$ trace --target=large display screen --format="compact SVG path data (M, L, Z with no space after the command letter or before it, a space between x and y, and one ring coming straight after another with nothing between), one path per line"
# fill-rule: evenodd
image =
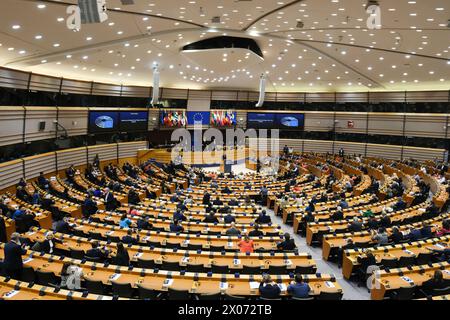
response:
M169 110L162 110L160 114L160 122L162 126L167 127L183 127L187 125L187 119L185 111Z
M277 128L284 129L303 129L304 127L304 121L305 119L304 114L285 113L281 114L276 114L276 120Z
M190 111L188 112L187 113L187 117L188 125L201 125L208 126L210 122L210 112L198 111Z
M247 127L249 128L264 129L268 129L275 128L275 114L273 113L260 113L251 112L247 113Z
M275 129L298 130L303 130L304 126L305 119L304 114L290 113L261 113L249 112L247 115L247 128L266 129Z
M130 112L120 112L120 122L119 127L120 131L128 132L139 131L146 131L148 128L148 112L144 111L145 112L138 112L132 111Z
M231 127L235 125L236 125L236 112L234 111L225 111L217 110L211 112L210 125L216 127Z
M91 111L89 114L89 133L105 133L117 131L119 127L119 113L110 111Z

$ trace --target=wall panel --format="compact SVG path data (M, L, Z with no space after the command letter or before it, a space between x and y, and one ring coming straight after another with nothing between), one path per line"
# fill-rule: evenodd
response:
M415 137L446 138L446 127L447 117L446 115L432 114L428 114L425 116L422 114L406 114L405 134L406 136Z
M58 121L68 132L69 136L73 136L86 135L88 132L88 108L66 107L60 107L58 113Z
M31 157L24 158L25 166L25 176L27 180L39 176L40 172L44 172L45 174L56 171L56 166L55 153L48 153L44 154Z
M0 126L1 130L0 141L0 146L9 145L15 144L23 142L23 129L24 115L25 109L22 107L0 107Z
M305 131L330 131L333 129L334 117L333 112L305 112Z
M19 182L20 178L24 178L23 169L23 161L21 160L16 160L0 164L0 190L4 189L10 186L15 185Z
M87 150L85 147L81 147L83 148L80 148L64 150L56 152L57 159L57 163L58 165L57 170L62 170L67 168L74 164L75 167L80 166L82 166L87 164Z
M385 135L403 135L403 118L404 118L403 114L389 113L369 113L368 134L372 134L374 135L378 134Z
M56 134L54 121L57 119L57 109L53 107L26 107L25 134L25 141L33 141L49 139L55 138L55 134ZM39 122L46 122L45 130L39 131Z

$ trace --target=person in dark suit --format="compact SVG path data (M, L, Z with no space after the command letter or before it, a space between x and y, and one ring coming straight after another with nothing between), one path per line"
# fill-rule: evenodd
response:
M227 214L224 218L224 223L228 224L233 223L236 221L234 216L231 214L231 210L229 210Z
M183 226L180 225L179 220L174 220L170 225L170 231L173 232L183 232L184 230Z
M136 223L136 225L138 229L142 229L147 230L152 228L153 226L152 224L143 217L139 217L139 218Z
M88 217L94 214L98 211L98 208L96 204L89 194L85 200L83 207L84 207L83 214L84 215Z
M23 270L23 266L22 255L26 254L27 250L24 249L20 242L20 235L17 233L13 233L11 236L11 241L6 244L4 248L4 256L3 267L6 275L16 280L20 280L22 275Z
M3 217L3 213L1 209L0 210L0 242L5 243L7 242L6 226L5 221Z
M216 206L222 206L223 204L223 203L220 199L219 197L215 197L217 198L213 201L213 205Z
M105 188L105 206L107 211L113 211L117 209L118 208L117 203L117 201L112 193L108 187L106 190Z
M128 267L130 264L130 260L128 252L125 248L123 243L119 242L117 245L117 250L116 254L113 259L113 261L115 265L124 266Z
M278 250L285 251L295 250L296 248L296 246L293 238L292 240L291 237L289 233L285 233L284 237L284 241L277 244L277 246Z
M127 244L138 245L140 238L138 233L136 237L133 237L133 231L132 229L128 229L127 231L127 235L126 235L121 239L122 243Z
M377 263L376 259L372 252L368 251L370 252L367 252L365 257L363 256L359 256L357 259L358 262L363 273L366 274L367 268L370 266L376 265Z
M421 233L421 238L426 239L432 238L433 237L433 233L431 227L428 222L423 222L422 225L422 227L420 231Z
M55 250L55 247L57 243L61 243L63 242L59 240L54 238L54 236L53 232L50 231L46 233L46 237L44 241L40 243L40 251L49 254L53 254Z
M75 176L76 172L76 171L73 165L71 165L66 171L66 176L69 181L72 182Z
M411 241L417 241L422 238L421 230L419 229L412 229L408 235L408 240Z
M174 213L173 218L173 220L182 221L187 221L187 217L184 215L180 209L176 209L178 210Z
M334 221L342 220L344 219L344 215L341 209L339 207L331 216L331 220Z
M260 295L262 298L271 299L278 299L280 296L281 290L279 286L274 282L272 280L270 276L271 275L265 274L259 288Z
M438 289L442 289L446 288L450 286L450 281L443 278L443 274L441 270L436 270L432 278L422 283L422 287L423 291L427 294L433 294L433 290Z
M97 259L101 261L104 261L108 259L109 257L110 252L105 248L100 248L100 245L98 241L93 241L92 244L92 249L90 249L86 252L85 257L88 258L92 258Z
M262 224L267 224L271 223L271 217L267 215L266 211L264 209L255 221L255 223Z
M55 231L59 233L67 234L71 234L74 230L73 229L69 224L68 222L68 218L64 218L57 221L56 222L55 227Z
M398 244L404 240L404 236L403 235L400 231L398 227L393 227L392 229L392 233L390 237L393 243Z
M204 205L208 205L210 202L211 197L210 193L206 191L203 196L202 203Z
M390 227L392 223L390 217L383 213L381 216L380 223L381 227L388 228Z
M258 237L263 236L263 232L260 230L259 229L259 225L255 224L253 230L249 232L248 236L251 237Z
M49 190L49 182L47 178L46 179L43 172L40 172L40 174L37 180L38 181L38 185L42 188L47 190L48 188Z
M217 223L219 222L217 217L215 215L213 211L208 214L210 215L208 215L204 218L202 222L207 223Z
M131 204L136 205L140 203L140 199L138 194L134 188L133 187L129 189L128 196L128 203Z
M228 206L232 207L239 206L239 201L238 203L237 199L234 198L228 202Z
M351 224L350 224L348 229L349 229L350 232L360 232L362 230L363 226L363 224L361 220L356 217L355 217Z

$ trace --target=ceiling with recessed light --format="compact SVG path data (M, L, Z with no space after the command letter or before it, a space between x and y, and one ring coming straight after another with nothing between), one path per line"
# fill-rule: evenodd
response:
M0 5L0 66L67 78L120 84L152 86L152 66L159 64L161 87L200 89L235 89L258 90L261 73L267 77L267 91L290 92L346 91L450 90L450 0L378 0L381 10L381 29L369 29L366 21L371 17L366 11L367 0L302 0L298 1L254 0L134 0L134 5L122 5L120 0L106 0L108 20L102 23L83 25L79 33L66 28L67 6L77 4L77 0L50 1L20 0L1 0ZM217 49L209 51L182 52L184 46L205 39L218 36L245 37L254 39L262 50L264 60L247 49Z

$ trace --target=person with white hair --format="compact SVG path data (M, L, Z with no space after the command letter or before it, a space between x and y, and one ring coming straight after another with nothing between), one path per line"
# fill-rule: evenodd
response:
M20 237L19 233L14 232L11 236L11 240L5 245L4 250L4 256L3 267L6 275L12 278L17 280L21 280L21 278L23 271L23 265L22 256L28 252L20 242Z
M237 236L241 234L240 230L236 228L235 222L232 222L231 225L231 227L226 231L226 235L229 236Z

